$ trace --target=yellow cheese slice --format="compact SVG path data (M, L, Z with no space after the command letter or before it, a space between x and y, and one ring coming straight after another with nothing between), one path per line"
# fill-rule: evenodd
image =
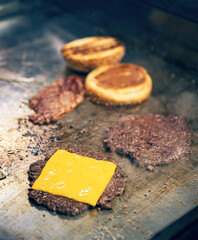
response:
M48 161L42 171L40 175L33 185L32 189L44 191L55 195L64 196L68 198L73 199L77 201L87 203L93 206L95 206L98 200L104 191L106 187L113 175L116 168L115 164L111 162L92 159L94 158L85 157L72 153L68 152L64 150L58 150Z

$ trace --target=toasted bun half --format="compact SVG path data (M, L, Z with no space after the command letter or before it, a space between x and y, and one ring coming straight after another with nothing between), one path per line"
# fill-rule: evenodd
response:
M92 37L89 37L75 40L64 45L61 50L63 56L67 62L70 67L75 70L83 72L87 72L91 70L100 66L119 62L123 57L125 53L125 46L119 42L116 38L100 36L96 36Z
M99 67L92 71L88 74L85 81L85 85L87 92L94 101L108 105L118 105L135 104L140 103L145 100L150 96L152 89L152 82L151 78L147 72L144 68L137 65L125 63L116 63L118 64L113 64Z

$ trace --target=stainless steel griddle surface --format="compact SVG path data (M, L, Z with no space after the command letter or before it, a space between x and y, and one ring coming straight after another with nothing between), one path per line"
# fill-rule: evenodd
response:
M10 1L8 6L4 0L1 7L5 8L0 15L0 161L0 177L6 176L0 183L0 239L133 239L149 239L156 233L186 213L198 204L197 178L198 170L198 102L197 89L198 85L197 60L197 25L182 19L149 7L148 5L131 3L131 13L128 7L107 10L88 8L87 13L82 5L75 9L71 6L64 6L51 2L47 5L45 1L36 1L31 5L17 1ZM115 199L113 203L113 210L100 212L90 211L76 217L68 217L50 212L29 202L27 197L28 187L27 171L31 163L59 148L78 147L93 151L100 150L106 152L102 143L105 129L114 123L122 116L133 113L138 114L158 113L182 115L188 122L193 134L192 155L168 166L158 167L155 172L150 172L136 166L126 157L110 152L105 153L116 159L129 176L124 195ZM153 90L150 99L139 106L109 107L95 104L88 98L70 114L54 124L41 126L34 125L27 121L27 115L33 112L28 107L28 99L44 87L60 77L73 74L62 58L60 51L62 45L74 39L95 35L108 35L117 37L125 43L127 51L123 61L141 65L147 69L153 80Z

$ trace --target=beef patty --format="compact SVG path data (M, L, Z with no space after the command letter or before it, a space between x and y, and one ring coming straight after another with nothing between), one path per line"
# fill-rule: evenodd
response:
M168 115L167 117L158 114L154 115L150 114L150 115L141 116L137 115L129 115L122 118L113 126L106 129L104 142L107 147L117 152L126 154L133 158L136 163L141 166L147 167L148 169L153 170L153 167L157 165L166 164L170 163L188 154L190 154L191 150L190 146L191 144L192 138L190 130L181 116Z
M50 210L69 215L74 216L85 211L89 208L93 208L88 204L76 201L72 199L66 198L67 197L53 195L49 193L37 190L29 189L28 195L30 200L38 204L46 207ZM125 174L119 166L117 166L113 176L102 195L99 199L96 206L97 209L112 209L112 199L116 196L118 196L122 194L124 190L125 184L127 178ZM38 161L30 165L28 173L30 182L30 186L32 186L34 182L39 176L41 172L49 158ZM106 156L100 152L94 152L90 153L85 151L81 149L75 149L71 148L66 150L70 152L99 160L109 161L116 164L112 158Z
M67 78L62 78L54 82L48 87L44 89L39 92L29 100L29 107L33 109L36 113L29 116L29 120L35 123L43 124L52 122L56 121L72 111L76 107L84 100L85 91L83 86L82 79L77 76L71 76Z

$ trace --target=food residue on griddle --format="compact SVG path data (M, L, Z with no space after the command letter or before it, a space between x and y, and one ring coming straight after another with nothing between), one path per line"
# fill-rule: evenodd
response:
M2 180L6 178L6 177L3 172L0 171L0 180Z
M154 170L154 167L158 165L168 164L187 155L191 154L191 145L192 137L191 132L183 118L180 116L169 115L166 117L162 115L157 114L153 115L151 114L143 116L135 115L129 115L122 118L114 126L110 127L106 130L104 142L107 147L120 153L129 155L132 159L133 158L138 165L143 166L150 170Z
M66 78L62 78L54 82L48 87L42 90L30 99L29 104L30 108L32 108L36 113L29 116L29 120L35 123L42 124L47 123L54 122L63 117L69 113L81 103L83 102L84 98L85 92L81 78L77 76L71 76Z

